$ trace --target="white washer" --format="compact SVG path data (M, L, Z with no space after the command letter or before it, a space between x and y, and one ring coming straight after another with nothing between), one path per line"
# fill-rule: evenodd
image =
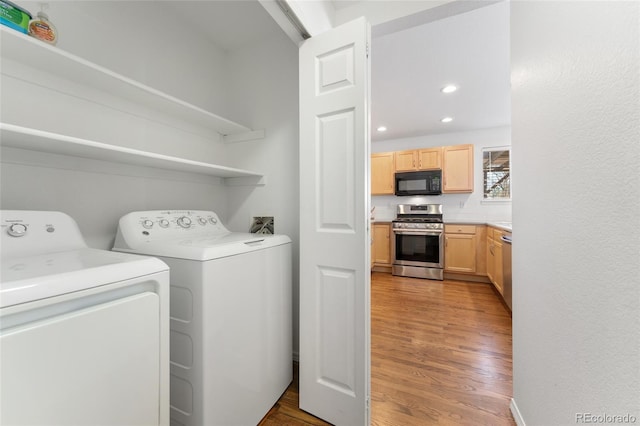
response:
M0 210L0 257L2 261L0 281L0 425L169 425L169 274L167 265L156 259L88 248L74 220L65 214L58 212Z
M291 291L292 265L291 240L285 235L267 235L229 232L213 211L135 211L120 219L114 250L157 256L170 266L171 356L171 421L173 425L208 426L257 425L292 381L292 295Z

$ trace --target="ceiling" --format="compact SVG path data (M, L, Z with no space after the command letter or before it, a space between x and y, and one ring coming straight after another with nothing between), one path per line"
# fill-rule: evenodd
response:
M157 3L170 9L172 13L201 33L212 42L223 50L232 51L253 43L266 39L282 31L277 24L257 1L233 0L181 0L179 1L161 1Z
M429 134L469 131L489 127L506 126L510 124L509 8L508 2L500 2L471 11L372 39L372 110L371 114L372 140L394 139ZM449 84L458 85L458 91L445 95L439 90ZM383 125L389 129L384 133L378 132L376 128ZM440 121L444 117L452 117L453 121L445 124Z
M441 19L424 19L430 22L387 34L374 37L372 41L372 87L371 136L374 141L441 133L468 131L477 129L510 125L509 3L505 0L470 11ZM230 51L272 36L282 30L257 1L199 1L159 2L186 21L221 48ZM332 4L338 9L358 5L358 1L333 0ZM452 83L459 87L458 91L447 95L440 92L441 87ZM446 125L439 120L447 115L454 120ZM389 129L383 133L375 131L381 124Z

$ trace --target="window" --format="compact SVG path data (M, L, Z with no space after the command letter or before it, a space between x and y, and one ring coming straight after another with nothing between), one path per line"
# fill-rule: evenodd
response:
M497 148L483 148L483 200L488 201L511 201L510 152L510 147L499 147Z

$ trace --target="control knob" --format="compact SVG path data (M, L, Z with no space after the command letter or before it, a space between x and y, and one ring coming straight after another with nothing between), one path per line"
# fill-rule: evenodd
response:
M209 220L210 223L214 225L216 225L218 222L216 218L212 217L210 217Z
M177 219L177 223L180 227L184 228L188 228L191 226L192 222L190 218L185 216L184 216Z
M147 219L142 222L142 226L146 229L151 229L153 226L153 221Z
M200 225L204 225L203 226L207 224L207 220L204 218L200 217L199 219L198 217L198 223L199 221Z
M170 224L168 220L166 219L161 219L159 222L160 227L164 228L168 228Z
M27 226L23 224L19 223L15 223L11 224L7 231L7 232L10 236L17 237L21 237L25 235L27 231Z

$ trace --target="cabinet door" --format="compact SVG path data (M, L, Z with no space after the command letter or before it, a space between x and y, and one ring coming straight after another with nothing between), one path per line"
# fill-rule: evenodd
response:
M494 285L502 295L503 293L503 269L502 248L502 244L500 241L500 233L495 233L499 236L494 240L495 268L495 274L494 272L495 280Z
M421 170L438 169L442 169L442 147L437 148L421 149L418 152L418 168Z
M476 238L475 234L445 234L445 271L456 272L476 272Z
M373 224L374 242L373 248L374 256L373 262L377 265L391 265L390 235L391 233L389 224Z
M401 151L395 152L395 172L410 171L417 170L417 151L413 150L409 151Z
M372 195L394 194L394 176L395 168L394 159L395 157L393 152L388 152L386 153L376 153L371 155L371 191Z
M493 228L489 228L487 236L487 275L491 282L495 284L495 271L496 267L495 262L495 249L493 235Z
M443 193L466 193L473 192L473 145L469 144L465 145L449 146L443 148Z

